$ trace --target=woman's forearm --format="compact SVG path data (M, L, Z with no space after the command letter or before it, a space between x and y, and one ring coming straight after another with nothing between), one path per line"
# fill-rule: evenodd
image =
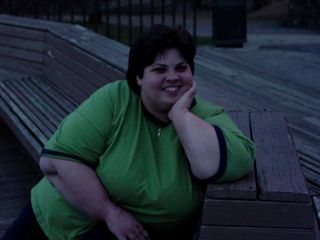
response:
M206 179L214 175L217 171L219 167L220 161L220 156L219 145L217 137L215 130L213 126L201 119L189 111L185 111L177 114L171 119L181 142L183 146L191 166L191 170L196 177L200 179Z
M95 219L104 220L109 213L115 206L108 196L97 176L94 170L87 166L79 163L65 160L42 157L40 160L40 167L46 177L62 195L67 201L76 208L84 212L91 217Z

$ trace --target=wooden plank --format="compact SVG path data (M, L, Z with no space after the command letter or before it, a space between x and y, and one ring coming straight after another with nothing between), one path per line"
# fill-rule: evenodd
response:
M78 47L71 44L63 39L59 38L59 37L52 34L48 34L47 41L49 47L51 46L59 50L64 49L63 52L69 56L70 58L75 59L81 64L86 66L94 72L98 73L100 75L106 80L102 81L105 83L109 81L112 81L120 79L124 79L124 73L119 71L119 70L112 67L102 60L93 55L89 52L85 51Z
M313 229L314 223L313 207L311 201L308 203L280 202L264 201L240 200L221 200L205 199L202 216L202 224L205 225L228 226L240 226L263 227L290 228L298 228Z
M67 113L64 109L60 108L56 102L60 102L62 100L60 99L51 99L51 97L45 92L41 91L41 89L39 86L35 85L31 78L26 81L19 81L19 85L24 89L29 96L31 96L31 101L34 101L34 104L38 103L39 109L39 110L45 114L55 127L59 124L61 120L65 117ZM64 100L63 98L62 101Z
M78 78L77 84L81 86L82 81L84 85L92 85L94 89L102 86L108 82L107 80L100 75L93 71L87 67L86 63L82 64L77 61L80 59L75 59L69 56L68 53L68 49L61 49L57 50L57 49L49 45L47 47L47 53L48 53L46 57L50 57L51 58L58 63L62 65L71 72L75 74Z
M308 202L310 198L306 185L304 177L301 170L297 155L287 130L286 123L282 113L276 112L251 113L251 123L253 139L256 145L257 152L256 155L256 164L259 188L260 192L259 198L262 200L294 201L301 202Z
M7 93L7 90L1 81L0 86L1 90L0 95L4 102L12 109L9 113L10 115L14 115L18 118L23 122L23 124L28 126L28 128L33 135L36 136L37 140L43 145L47 142L48 138L40 131L39 130L37 126L33 123L16 102L11 99L10 94ZM34 141L35 140L31 141L34 142Z
M38 162L40 157L40 155L43 145L35 139L33 135L26 129L24 125L17 116L15 116L8 106L6 104L2 98L0 96L0 110L1 116L6 123L14 133L27 151L36 162Z
M17 108L15 109L19 109L16 113L16 115L23 117L27 127L35 128L34 129L35 133L39 133L39 135L36 135L41 139L44 135L46 140L52 135L52 131L50 127L52 128L52 124L51 126L47 123L47 119L42 115L36 110L34 105L30 104L29 100L24 98L24 96L15 88L9 83L13 81L3 81L1 84L1 89L6 93L3 93L2 97L10 101L7 103L13 106L14 104ZM33 124L29 125L26 123L29 122ZM8 95L8 98L4 97Z
M21 60L28 61L36 63L42 63L43 61L43 54L35 51L31 51L22 49L18 49L10 47L4 46L2 46L4 45L0 46L0 55L3 56L9 57Z
M224 183L208 184L206 192L206 197L216 199L256 199L257 194L256 189L256 182L255 178L254 169L249 173L249 175L237 181L229 183ZM248 112L230 112L229 114L233 120L240 129L247 137L251 137L250 129L249 114Z
M5 69L10 70L21 73L31 75L39 76L42 74L42 70L43 66L41 63L37 63L31 62L25 60L19 59L14 58L1 55L1 51L0 53L0 67Z
M63 68L63 67L55 62L51 58L45 57L45 63L44 74L47 80L51 82L52 85L56 86L56 88L59 88L62 92L70 97L75 101L80 102L86 99L89 95L89 94L82 89L78 88L75 84L77 80L77 79L74 75L72 80L65 75L65 69L60 69ZM62 88L58 87L59 85L64 87Z
M237 227L207 226L202 226L199 238L199 240L232 240L236 239L247 240L282 240L286 239L295 240L316 240L316 236L314 231L310 230L300 229L293 229L287 228L283 229L279 228L263 228L241 227Z
M18 80L12 80L6 81L4 82L6 86L14 92L14 93L22 102L29 110L29 111L33 113L34 117L40 121L49 131L51 133L55 130L58 123L56 119L56 122L54 116L51 116L51 115L50 111L46 111L44 107L42 107L42 104L44 99L40 99L38 94L31 92L27 85L25 85L21 84L27 80L25 79L20 79Z
M79 47L89 52L95 56L106 61L110 65L117 69L121 72L125 72L127 68L127 64L128 54L124 54L118 51L114 51L112 45L107 47L101 46L98 42L97 44L96 38L100 36L88 30L84 30L81 28L76 32L74 28L72 30L69 26L63 27L57 25L53 28L50 28L50 32L62 38L66 41Z
M6 36L4 35L0 35L0 45L12 47L13 48L22 49L26 50L39 52L43 53L45 48L44 49L45 44L44 41L38 41L26 39L21 38L21 36L17 37Z
M16 25L4 24L1 17L0 18L0 34L3 35L14 37L18 37L20 38L33 40L44 41L45 39L46 31L45 29L41 30L27 27L20 26L24 23L22 22L17 22L17 24Z
M67 113L69 113L73 111L78 104L77 102L67 95L65 95L56 89L54 84L47 79L47 78L44 77L40 79L36 78L31 78L31 82L36 86L40 87L40 89L44 92L57 104L58 108L62 110ZM55 101L58 99L60 101Z

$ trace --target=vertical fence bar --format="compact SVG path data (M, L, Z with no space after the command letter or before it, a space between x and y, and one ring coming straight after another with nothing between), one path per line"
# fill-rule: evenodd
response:
M82 0L82 19L83 25L86 25L87 21L87 11L86 0Z
M183 0L182 13L182 20L183 28L186 29L186 1L188 0Z
M154 0L151 0L150 5L150 17L151 19L150 24L151 26L154 25Z
M165 1L163 0L161 0L161 10L162 20L162 24L166 23L165 22Z
M139 24L140 32L144 31L143 30L143 4L142 0L139 0Z
M50 2L51 1L47 0L45 6L45 8L46 20L50 20Z
M37 20L38 16L38 1L34 0L33 2L32 0L34 13L34 18L36 18Z
M91 23L93 23L94 31L97 32L98 32L98 27L99 17L99 13L98 0L95 0L94 3L93 10L92 8L90 12L91 16Z
M214 44L214 36L215 38L214 33L215 29L214 31L215 26L213 25L215 24L214 17L215 19L214 14L214 6L215 8L214 4L212 4L211 11L211 23L212 37L212 41Z
M106 15L106 35L109 36L110 36L110 11L109 0L107 0L105 1Z
M128 0L128 33L129 31L128 37L128 41L130 45L132 42L132 0Z
M119 41L121 41L121 4L120 0L118 0L117 3L117 31L118 29L117 34L118 32L117 36L118 34L117 39Z
M195 44L197 41L197 0L193 0L193 33Z
M13 1L9 0L7 2L8 10L8 12L11 16L13 13L13 9L12 2Z
M172 3L172 26L175 27L176 23L176 0L173 0Z
M61 22L62 20L62 11L61 4L61 0L58 0L58 21Z
M74 23L74 0L70 0L70 4L71 14L70 13L71 16L70 17L71 23Z

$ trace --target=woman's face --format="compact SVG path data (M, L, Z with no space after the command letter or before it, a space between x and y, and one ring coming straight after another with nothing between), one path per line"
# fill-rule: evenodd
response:
M183 57L182 57L177 49L170 49L161 54L156 57L154 62L149 66L145 67L143 76L141 79L137 76L137 84L141 87L140 96L145 107L154 115L159 117L159 114L163 114L168 112L172 106L191 86L193 81L193 77L191 69L189 65Z

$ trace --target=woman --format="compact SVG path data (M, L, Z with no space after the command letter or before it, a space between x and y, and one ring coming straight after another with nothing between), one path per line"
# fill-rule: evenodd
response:
M40 162L40 167L45 176L32 190L31 203L21 216L9 230L3 239L15 239L14 234L35 239L153 239L191 239L196 230L197 219L200 211L204 184L210 181L230 181L245 175L252 167L254 156L254 145L238 129L220 107L207 103L195 96L196 86L193 77L194 69L195 45L189 33L181 29L176 30L164 25L156 25L141 34L131 47L126 81L117 81L100 88L72 113L64 119L43 150ZM26 222L33 223L32 227L27 227Z

